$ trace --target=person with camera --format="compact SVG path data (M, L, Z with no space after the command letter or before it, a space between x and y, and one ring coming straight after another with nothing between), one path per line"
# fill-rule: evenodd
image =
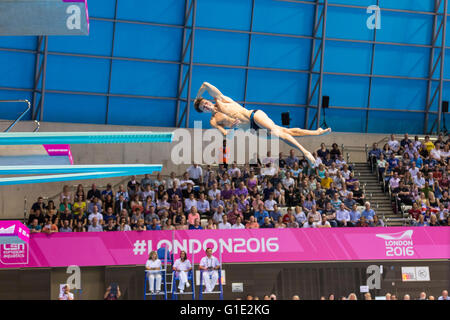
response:
M104 296L104 300L118 300L119 297L120 299L121 294L120 289L117 283L111 283L111 284L107 289Z
M193 269L192 268L190 261L187 259L187 255L185 251L181 251L180 254L180 258L176 260L173 266L173 271L175 271L176 272L179 279L179 283L178 288L180 291L180 293L184 293L184 288L186 287L184 286L189 287L190 285L188 281L188 272Z
M220 263L216 257L212 256L212 249L207 247L206 252L206 256L201 259L199 267L203 273L203 277L205 285L205 292L212 292L215 286L218 279L218 269L220 269Z

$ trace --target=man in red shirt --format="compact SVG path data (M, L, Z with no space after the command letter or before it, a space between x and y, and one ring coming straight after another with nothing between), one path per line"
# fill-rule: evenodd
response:
M420 220L419 219L419 216L422 214L420 209L418 207L417 203L413 203L412 210L411 208L408 212L411 217L416 221Z

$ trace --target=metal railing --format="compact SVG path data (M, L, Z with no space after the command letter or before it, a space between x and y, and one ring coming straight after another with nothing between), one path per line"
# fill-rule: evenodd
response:
M19 116L4 132L9 132L24 116L31 108L31 104L28 100L24 99L25 100L0 100L0 103L26 103L27 105L27 107Z

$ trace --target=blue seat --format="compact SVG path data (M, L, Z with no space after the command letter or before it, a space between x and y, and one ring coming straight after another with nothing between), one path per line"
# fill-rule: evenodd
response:
M177 291L176 281L179 281L179 276L177 276L177 272L175 271L173 271L172 280L172 299L177 301L179 293L175 292ZM188 273L187 277L189 282L190 282L192 290L191 292L187 292L184 294L192 294L192 299L195 300L195 292L194 273L192 269L188 272Z
M167 247L162 247L158 249L157 252L158 259L160 259L162 263L166 263L165 262L172 264L173 262L173 254L169 251ZM166 250L167 252L167 261L165 260L166 258Z

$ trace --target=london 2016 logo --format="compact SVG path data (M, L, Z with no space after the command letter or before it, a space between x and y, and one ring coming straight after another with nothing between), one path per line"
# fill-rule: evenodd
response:
M391 257L407 257L414 256L414 250L412 237L413 233L413 230L407 230L407 231L395 233L385 234L376 234L376 237L384 239L386 248L386 256Z

